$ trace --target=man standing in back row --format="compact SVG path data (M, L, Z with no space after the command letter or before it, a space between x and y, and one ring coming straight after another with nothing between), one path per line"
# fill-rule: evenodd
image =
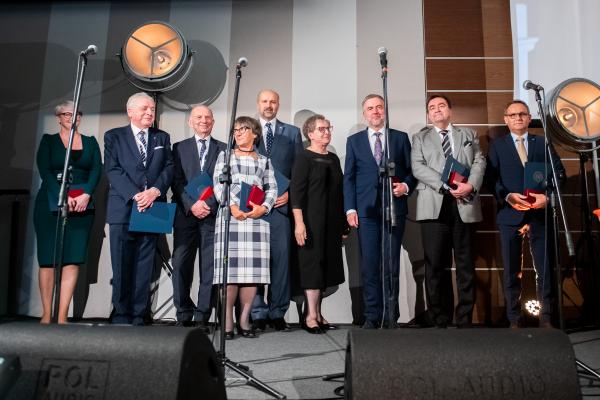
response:
M412 157L412 168L414 176L420 181L417 187L417 220L421 222L422 238L425 260L425 276L429 318L439 328L445 328L451 321L453 296L446 296L445 284L450 283L442 278L452 267L453 254L456 267L456 283L458 294L458 303L455 310L457 328L470 328L475 300L473 242L473 223L483 220L478 192L483 180L486 162L479 146L479 142L476 132L468 128L457 127L451 124L452 113L450 100L444 95L435 94L429 97L426 104L427 117L433 126L424 128L413 136ZM456 189L450 189L442 180L442 174L446 161L451 156L471 171L466 183L456 183Z
M344 207L349 226L358 229L359 244L361 252L360 268L363 281L363 290L365 321L363 329L395 328L399 317L399 279L400 251L407 212L407 195L413 191L416 183L411 171L410 158L411 147L407 133L390 129L389 134L389 159L395 163L395 181L392 189L397 225L392 228L391 243L386 245L385 254L392 254L390 259L382 259L381 254L383 211L381 206L382 180L379 169L385 166L385 150L387 146L385 134L385 101L379 94L369 94L362 102L363 116L369 127L347 138L344 174ZM381 275L381 264L385 273Z
M268 321L278 332L291 330L284 317L289 307L291 297L289 264L291 241L291 226L289 214L288 199L289 194L287 190L279 195L271 212L263 218L270 223L271 246L270 250L271 254L271 283L268 290L267 303L264 302L264 286L260 288L254 302L251 314L253 322L253 328L260 331L265 329ZM279 94L272 90L261 90L257 97L257 108L262 129L262 139L259 144L258 152L268 157L274 169L290 180L296 154L302 150L302 141L299 128L282 122L276 118L279 107Z

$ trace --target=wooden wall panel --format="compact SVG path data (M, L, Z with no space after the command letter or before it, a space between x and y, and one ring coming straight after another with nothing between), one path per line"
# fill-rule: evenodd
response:
M453 123L458 125L465 124L503 124L503 113L505 104L512 99L512 93L482 92L468 92L438 92L450 97L452 104Z
M474 90L509 90L512 94L513 80L513 66L512 59L426 59L427 82L428 90L463 90L467 89Z

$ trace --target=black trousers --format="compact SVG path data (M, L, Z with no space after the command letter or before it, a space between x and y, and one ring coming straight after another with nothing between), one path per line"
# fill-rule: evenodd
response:
M451 322L447 310L451 310L452 306L453 296L448 296L445 286L448 280L443 277L452 268L453 256L456 267L456 281L458 302L455 308L456 325L471 324L475 298L474 271L474 264L472 246L473 229L471 224L463 222L459 214L456 200L450 195L445 195L441 211L438 219L421 221L422 240L424 249L425 263L425 277L429 312L436 324L446 324Z

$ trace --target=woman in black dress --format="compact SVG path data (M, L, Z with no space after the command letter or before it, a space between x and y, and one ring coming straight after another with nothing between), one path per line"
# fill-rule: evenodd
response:
M74 289L77 281L79 266L86 262L88 238L94 219L93 209L88 206L102 172L101 156L98 144L94 136L81 135L77 128L73 139L71 156L72 182L66 204L69 210L69 219L65 233L60 298L58 314L58 323L67 323L68 312ZM40 266L39 275L39 285L42 303L42 312L41 323L50 323L52 301L55 279L53 264L57 215L57 211L52 211L57 205L60 186L56 176L63 171L64 161L73 117L73 101L67 101L58 105L55 110L60 132L52 135L44 134L41 140L37 154L37 165L42 182L36 198L34 212L34 225L36 233L38 262ZM77 113L76 120L78 129L81 118L81 113Z
M320 333L332 327L322 315L321 311L322 293L326 288L344 283L344 276L342 254L342 237L348 232L343 207L343 193L342 188L343 176L339 159L335 154L328 152L327 147L331 140L332 128L329 121L322 115L313 115L305 122L302 131L311 143L303 152L296 156L290 186L290 197L295 225L294 233L298 248L298 260L300 287L304 290L306 298L306 307L303 328L310 333Z

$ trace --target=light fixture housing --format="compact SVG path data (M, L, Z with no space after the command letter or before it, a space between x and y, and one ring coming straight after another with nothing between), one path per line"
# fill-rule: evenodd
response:
M559 143L569 150L576 152L590 151L600 146L600 121L600 86L592 81L582 78L572 78L561 83L550 92L546 102L549 133L555 136Z
M128 80L135 86L145 91L156 92L165 92L175 88L185 80L189 73L193 64L192 52L189 48L181 32L170 24L159 21L149 21L135 28L127 38L121 50L120 58L122 67Z

